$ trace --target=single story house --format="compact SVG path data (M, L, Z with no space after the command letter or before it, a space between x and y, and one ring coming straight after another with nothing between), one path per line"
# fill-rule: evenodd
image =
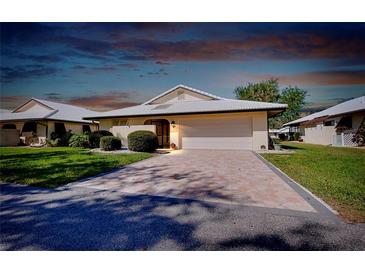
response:
M52 132L60 133L61 134L69 130L73 133L81 133L87 131L95 131L98 127L98 123L95 121L82 119L86 116L96 115L98 112L93 111L80 107L33 98L17 107L13 111L0 113L0 146L17 145L22 138L24 142L26 137L38 137L38 142L40 143L44 142L46 138L49 138Z
M284 135L286 140L290 139L289 138L290 130L289 126L285 126L287 127L283 127L279 129L269 129L269 136L272 138L279 138L280 135Z
M115 135L122 138L123 145L127 145L127 135L133 131L143 129L154 131L158 137L160 147L164 148L175 147L179 149L236 149L259 150L268 148L268 118L285 110L288 106L283 104L238 100L219 97L210 93L182 85L178 85L139 105L101 113L84 117L85 119L98 120L100 129L109 130Z
M296 131L301 133L301 137L305 143L339 146L356 146L357 144L352 141L352 138L359 128L363 121L365 116L365 95L336 105L322 111L315 113L309 115L285 124L283 126L290 126L291 133Z

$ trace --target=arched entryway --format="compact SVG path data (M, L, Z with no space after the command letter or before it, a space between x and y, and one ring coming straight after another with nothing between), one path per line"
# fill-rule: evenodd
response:
M151 120L147 120L143 123L146 125L155 125L156 127L156 134L158 138L159 146L161 148L169 148L170 146L170 124L168 120L164 119L149 119Z

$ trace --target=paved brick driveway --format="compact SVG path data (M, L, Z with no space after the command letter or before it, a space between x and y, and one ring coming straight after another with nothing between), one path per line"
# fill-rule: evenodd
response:
M88 188L118 191L127 193L144 194L201 200L206 201L224 203L295 210L299 211L316 212L316 210L285 182L261 161L252 151L198 150L181 150L165 155L157 156L147 160L130 165L120 170L84 181L74 183L71 187L84 187Z

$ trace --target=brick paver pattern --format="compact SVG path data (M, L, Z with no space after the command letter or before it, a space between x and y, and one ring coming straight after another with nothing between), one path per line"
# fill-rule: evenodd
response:
M295 210L300 211L315 212L312 206L307 203L303 198L250 151L206 150L180 150L164 155L151 158L128 166L117 171L74 184L72 187L84 187L100 189L108 189L133 194L143 194L192 199L213 202L254 206Z

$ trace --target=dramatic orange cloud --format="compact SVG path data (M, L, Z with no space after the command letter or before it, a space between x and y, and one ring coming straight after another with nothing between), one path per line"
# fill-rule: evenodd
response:
M358 85L365 84L365 70L356 70L354 71L326 71L312 72L290 75L261 74L257 75L251 74L244 74L248 78L260 81L261 80L265 80L271 78L278 78L280 83L280 84L291 85L319 85L323 86L340 85Z

